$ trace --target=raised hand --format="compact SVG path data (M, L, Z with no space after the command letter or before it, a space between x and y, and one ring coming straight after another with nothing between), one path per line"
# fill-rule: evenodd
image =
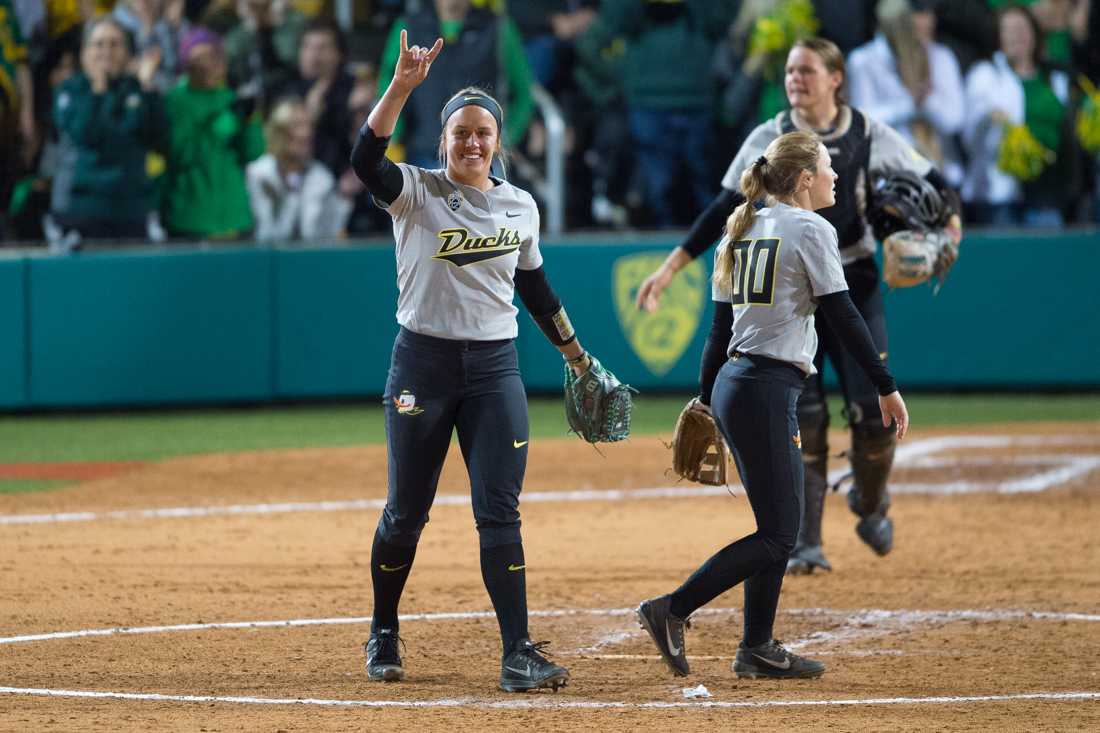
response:
M431 65L443 48L443 38L437 38L431 49L418 46L408 47L407 31L403 29L400 33L400 53L391 84L406 93L410 92L418 86L427 76Z
M153 88L155 77L161 63L162 55L159 47L155 46L151 46L143 52L138 61L136 75L141 85L144 89L149 90Z

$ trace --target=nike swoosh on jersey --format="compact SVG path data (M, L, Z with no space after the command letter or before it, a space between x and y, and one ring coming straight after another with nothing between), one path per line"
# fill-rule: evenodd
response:
M395 572L405 568L409 566L409 562L395 567L390 567L383 563L378 568L384 572Z
M508 570L514 572L525 569L526 565L519 565L511 564L508 566Z
M791 665L791 659L786 657L782 663L776 662L760 655L755 653L752 655L771 666L778 669L785 670L789 669Z
M507 212L505 214L507 218L513 218L521 216L521 213L517 213Z
M513 447L518 449L528 444L529 441L520 441L514 440L513 443Z

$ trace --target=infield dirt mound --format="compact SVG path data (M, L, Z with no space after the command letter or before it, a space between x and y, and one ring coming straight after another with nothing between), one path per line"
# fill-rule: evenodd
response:
M71 630L238 621L333 619L339 623L277 628L211 629L0 643L0 686L26 689L374 702L377 708L46 697L0 693L0 730L404 730L460 732L490 730L820 730L1100 730L1100 703L1096 698L980 701L979 696L1100 692L1095 660L1100 657L1100 473L1086 462L1100 455L1100 423L1001 426L969 431L915 431L905 443L935 447L935 451L898 464L897 485L986 487L981 494L900 493L894 498L897 549L880 560L858 541L842 494L829 495L823 532L834 573L789 579L784 588L776 634L830 666L822 680L792 684L737 681L728 670L740 636L740 589L713 601L720 614L698 614L686 641L694 672L689 678L672 679L627 611L640 600L671 590L710 553L753 529L744 495L692 495L693 484L660 498L588 496L582 501L535 500L522 505L531 609L576 612L566 616L532 614L531 629L574 674L570 687L556 695L509 696L495 690L500 644L480 577L477 538L469 507L452 503L434 508L401 606L402 614L470 613L474 616L405 621L407 683L369 684L359 648L369 629L352 619L370 614L369 554L378 508L193 517L142 517L0 525L1 637ZM0 515L385 498L385 451L383 446L196 456L150 464L129 473L48 492L0 497ZM669 487L668 452L659 436L594 449L574 439L532 441L525 491L542 492ZM761 708L649 708L645 705L683 702L681 688L705 684L718 702L771 704ZM1031 475L1071 476L1039 492L989 493L990 488ZM469 493L458 451L453 449L439 486L441 496ZM492 708L519 700L532 705L576 704L572 709ZM880 701L801 708L801 702ZM837 431L833 451L843 450L847 438Z

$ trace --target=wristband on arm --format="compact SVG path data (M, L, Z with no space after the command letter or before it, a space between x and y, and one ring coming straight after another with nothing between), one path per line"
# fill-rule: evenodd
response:
M567 345L576 339L575 331L563 306L559 306L555 312L543 316L532 315L533 319L552 344L558 347Z

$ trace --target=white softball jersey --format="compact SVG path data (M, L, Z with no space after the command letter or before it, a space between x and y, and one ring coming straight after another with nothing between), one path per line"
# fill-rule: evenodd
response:
M397 304L397 320L400 325L419 334L455 340L493 340L514 338L518 335L517 310L513 303L515 269L532 270L542 266L542 257L538 246L540 219L536 203L528 193L503 180L486 192L449 180L445 170L428 170L402 163L403 186L400 194L386 209L393 219L399 294Z
M780 203L757 211L754 223L741 239L732 243L725 236L714 253L716 262L732 248L733 258L732 276L728 282L711 284L713 300L732 304L733 316L732 334L727 353L732 356L734 352L765 356L795 364L810 376L816 372L812 362L818 345L813 319L818 297L847 290L835 228L819 214Z

